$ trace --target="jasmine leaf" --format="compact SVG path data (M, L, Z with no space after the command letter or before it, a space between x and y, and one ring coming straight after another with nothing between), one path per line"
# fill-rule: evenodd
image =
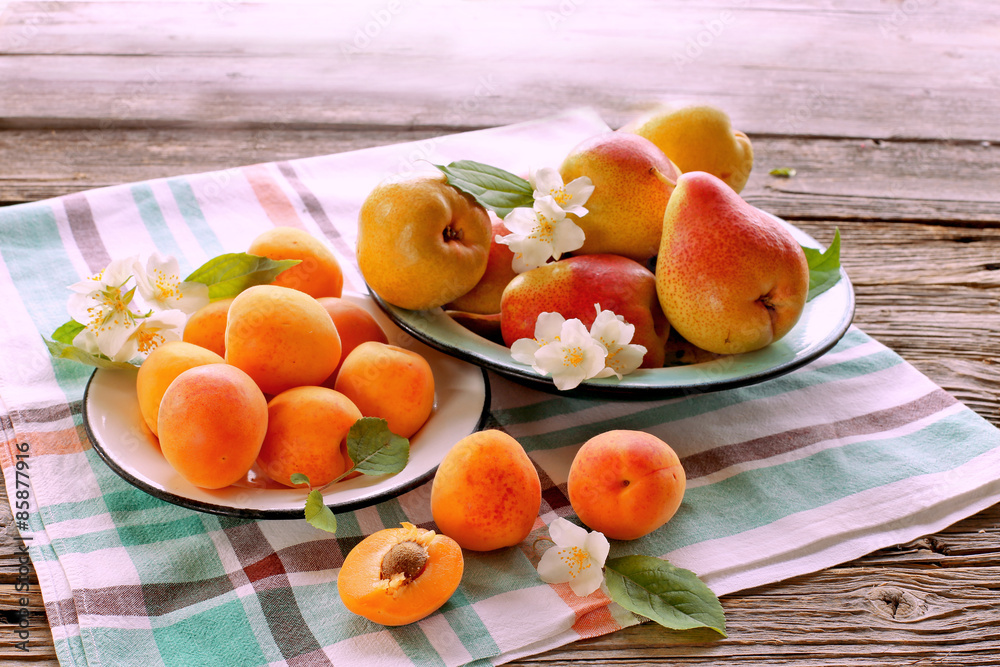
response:
M325 531L332 533L336 533L337 527L337 522L336 517L330 508L324 504L322 492L319 489L310 491L305 505L304 514L305 518L310 525Z
M782 168L777 168L770 170L769 174L775 176L789 178L796 174L796 169L788 167L784 167Z
M469 160L451 162L448 166L434 165L446 175L449 184L474 197L481 205L494 211L501 218L507 215L515 207L532 207L534 202L533 188L528 181L514 174L492 166Z
M626 609L651 619L667 628L682 630L704 627L718 632L722 637L726 637L724 612L717 597L693 572L674 566L662 559L640 555L633 555L608 560L605 566L607 588L611 599Z
M202 283L208 285L210 301L232 297L252 286L271 283L279 273L299 263L302 260L275 260L246 253L226 253L218 256L208 261L188 276L185 281Z
M838 227L835 231L834 238L827 250L822 252L814 248L803 247L810 270L810 283L807 301L812 299L826 291L840 280L840 236Z
M347 438L347 451L354 464L350 472L356 471L368 475L396 474L404 469L408 461L409 451L409 440L393 433L389 430L385 419L370 417L362 417L350 428Z
M70 344L58 341L52 341L42 338L52 357L71 360L95 367L109 369L136 369L138 365L128 362L116 362L104 355L93 355Z
M53 332L52 337L53 341L70 345L72 345L74 339L86 326L74 320L70 320L59 327Z

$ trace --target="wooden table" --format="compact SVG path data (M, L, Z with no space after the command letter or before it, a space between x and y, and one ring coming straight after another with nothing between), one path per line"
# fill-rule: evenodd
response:
M843 235L843 261L857 292L856 323L995 425L1000 425L1000 9L991 0L801 0L791 3L643 1L521 0L517 3L386 0L340 7L259 5L233 0L181 3L0 2L0 206L21 203L111 184L348 150L539 118L574 106L593 106L615 128L656 100L700 99L724 108L753 141L757 163L743 196L828 243L836 226ZM724 642L644 625L526 659L516 664L997 665L1000 651L1000 505L937 533L821 572L723 598L731 636ZM31 651L15 651L17 555L8 505L0 502L0 656L14 664L56 664L38 589L30 594ZM784 166L796 169L791 179L768 174Z

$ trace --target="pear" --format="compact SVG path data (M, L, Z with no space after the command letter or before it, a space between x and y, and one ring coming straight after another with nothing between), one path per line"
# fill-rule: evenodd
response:
M618 255L594 254L570 257L521 273L507 285L502 295L500 319L503 342L509 346L521 338L533 338L537 316L544 312L557 312L567 319L577 318L589 328L597 316L595 304L624 318L626 322L636 327L631 343L643 345L647 349L641 368L660 368L664 365L666 344L670 328L657 300L654 274L638 262Z
M440 172L384 180L368 194L359 212L356 254L360 270L368 286L386 302L399 307L414 310L432 309L452 301L471 290L485 273L489 255L492 227L487 211L470 196L451 186Z
M582 216L569 215L585 232L585 241L576 254L618 254L643 263L655 255L659 244L663 214L680 170L649 140L633 134L608 132L586 139L573 148L564 160L559 170L565 183L582 176L589 177L596 188L585 205L589 212Z
M713 174L724 181L738 193L743 189L749 177L753 163L753 151L751 142L745 133L733 129L729 116L722 110L710 105L700 104L686 104L677 106L663 105L625 125L619 131L633 133L648 139L661 149L682 172L703 171Z
M659 302L671 325L684 339L701 349L720 354L735 354L760 349L781 338L793 328L803 312L809 288L809 269L802 247L780 221L749 204L719 178L704 172L691 172L681 175L664 215L663 232L655 269L656 288Z

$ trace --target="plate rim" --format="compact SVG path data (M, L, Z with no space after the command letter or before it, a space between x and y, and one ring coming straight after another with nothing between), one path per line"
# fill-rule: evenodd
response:
M365 283L370 296L395 325L423 343L442 352L500 374L522 384L556 395L570 397L595 397L625 399L643 399L672 398L697 393L720 391L757 384L789 373L819 358L835 346L851 327L856 312L856 298L852 282L842 266L839 270L840 281L829 289L845 288L847 303L839 319L826 335L811 346L807 354L796 354L793 358L769 368L733 378L679 385L641 386L600 381L585 381L573 389L563 391L556 388L551 377L539 375L526 365L523 369L501 364L489 357L435 338L399 315L397 311L420 312L400 308L386 302ZM824 249L811 235L772 213L767 214L801 234L819 248ZM448 317L440 307L427 312L441 311L442 317ZM479 335L466 329L471 336Z
M189 498L154 486L139 478L126 469L105 448L91 425L90 408L91 390L99 373L132 372L127 370L96 368L88 379L82 402L82 419L84 428L91 445L101 460L122 479L147 494L174 505L209 514L237 518L263 520L303 519L305 497L302 509L267 509L243 508ZM424 484L435 474L440 462L404 484L397 485L376 494L341 503L329 503L324 497L324 504L336 513L350 512L368 507L395 498ZM483 403L472 432L478 432L484 428L490 418L492 393L487 369L477 367L483 379Z

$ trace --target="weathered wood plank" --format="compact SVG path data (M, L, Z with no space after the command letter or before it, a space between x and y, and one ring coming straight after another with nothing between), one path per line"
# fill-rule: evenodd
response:
M72 124L138 126L207 119L220 124L280 122L324 127L375 123L403 127L476 127L521 121L584 103L596 107L616 126L639 108L661 99L702 98L727 108L745 131L762 134L999 140L997 86L1000 60L994 47L1000 9L985 0L964 0L959 7L921 0L906 3L802 2L792 7L762 7L741 1L708 5L676 4L667 14L654 0L602 3L523 0L515 6L499 0L471 3L377 1L294 7L249 3L160 3L154 8L118 3L13 3L0 30L0 115L8 127L49 127L53 119Z

